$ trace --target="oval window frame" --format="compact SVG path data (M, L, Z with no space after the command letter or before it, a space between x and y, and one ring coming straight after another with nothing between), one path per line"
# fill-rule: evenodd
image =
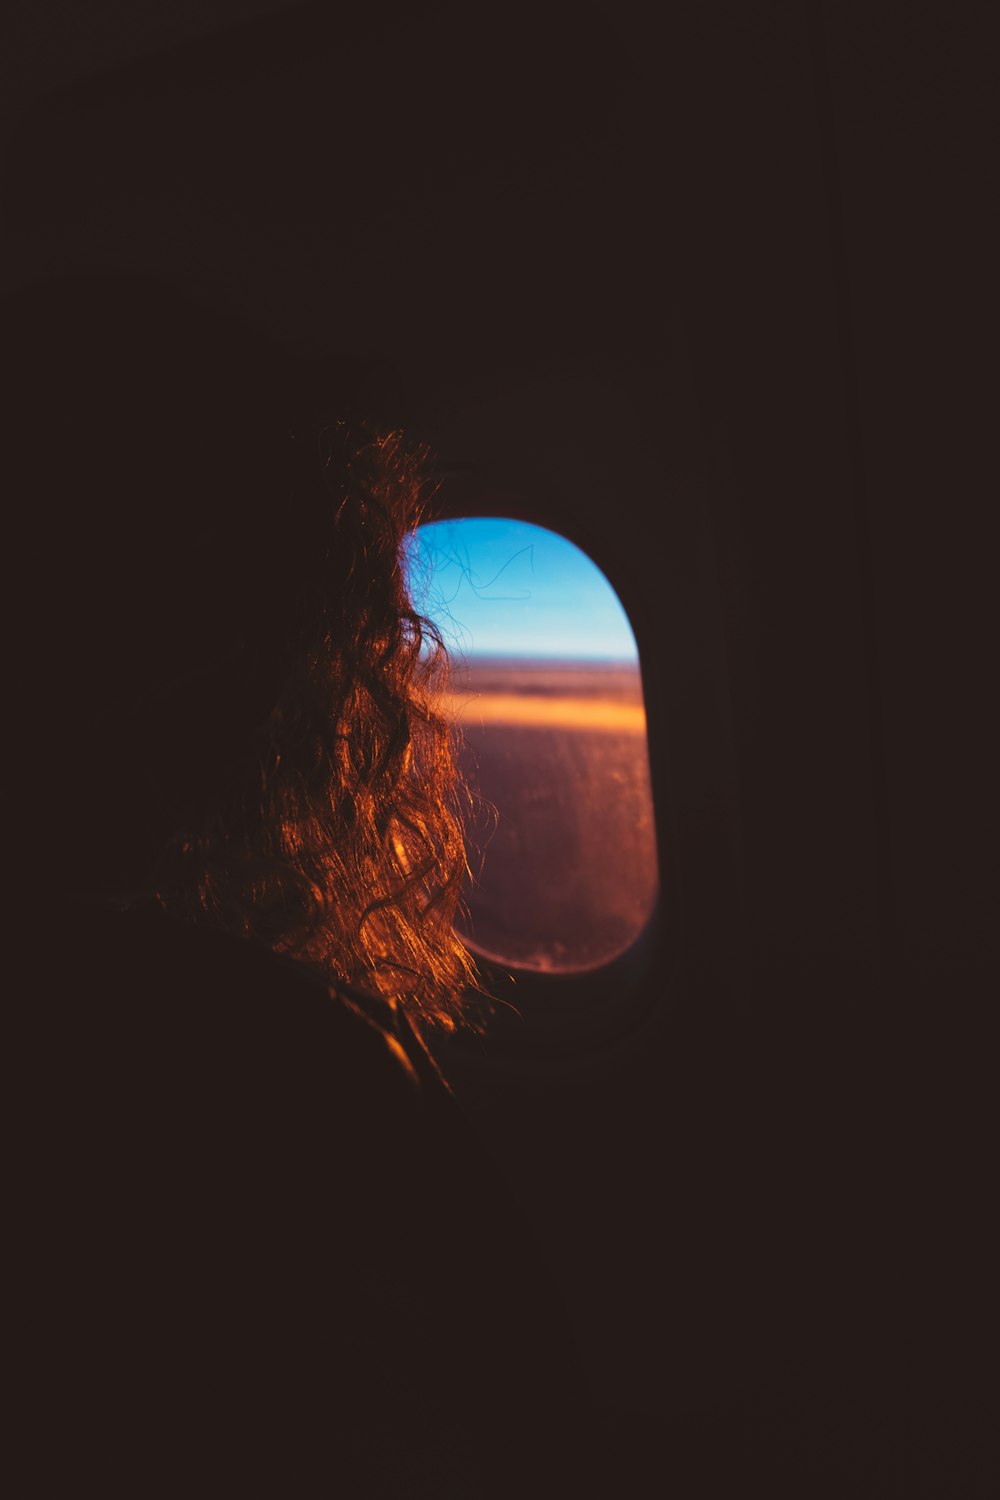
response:
M593 543L569 532L562 521L505 497L488 503L468 495L459 500L452 496L421 524L470 519L504 518L539 527L571 543L598 569L614 593L627 618L634 638L646 717L647 748L650 764L650 790L657 865L657 884L649 915L631 943L614 957L591 966L559 970L543 970L504 963L482 953L463 936L475 960L485 994L493 1000L483 1031L464 1027L436 1040L434 1047L474 1064L517 1066L530 1070L571 1067L645 1026L668 988L678 963L676 882L668 876L665 800L658 794L650 738L650 720L642 640L623 594L608 568L595 559ZM447 470L443 477L454 477L456 470Z

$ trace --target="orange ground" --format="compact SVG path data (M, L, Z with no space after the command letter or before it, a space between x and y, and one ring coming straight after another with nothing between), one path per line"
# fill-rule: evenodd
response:
M449 694L448 708L463 726L502 724L609 731L640 734L645 732L646 723L643 705L590 697L537 696L513 693L482 693L469 695Z

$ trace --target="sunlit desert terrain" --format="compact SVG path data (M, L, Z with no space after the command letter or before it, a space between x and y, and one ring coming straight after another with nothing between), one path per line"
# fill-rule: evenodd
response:
M643 734L647 728L638 671L626 664L582 664L539 661L481 660L456 668L447 706L465 729L487 724L554 726L583 730Z
M546 970L586 967L608 961L633 943L649 916L656 898L658 876L641 685L637 668L627 664L588 664L488 659L461 664L454 672L449 707L463 733L462 765L479 802L469 830L469 855L474 877L467 890L468 915L459 926L476 948L511 965Z
M641 706L610 704L582 698L532 698L511 693L486 693L461 698L453 694L448 708L467 730L479 725L494 724L557 726L579 730L596 730L640 734L645 731L645 715Z

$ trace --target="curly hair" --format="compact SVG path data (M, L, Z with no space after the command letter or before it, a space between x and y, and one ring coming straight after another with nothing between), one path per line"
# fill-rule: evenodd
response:
M258 939L343 981L373 984L380 992L415 1007L422 1018L450 1029L462 1014L460 995L475 985L475 966L452 926L466 868L462 810L468 794L457 770L455 726L438 707L449 667L438 629L412 607L403 564L403 542L423 515L422 450L408 447L401 435L339 420L320 433L330 534L319 572L336 556L335 578L311 580L298 623L299 647L266 720L252 735L239 773L200 826L175 829L156 866L155 900L167 910Z
M14 395L5 461L16 506L12 543L32 583L25 635L35 650L15 697L31 736L32 842L43 860L57 847L66 877L120 906L149 906L256 940L341 982L379 991L439 1026L453 1028L476 988L474 964L452 927L466 866L462 816L467 794L457 769L455 728L440 709L448 662L440 637L410 602L403 547L431 498L426 451L407 442L398 428L358 413L357 380L330 391L311 360L291 356L242 320L147 279L85 275L31 288L3 309L0 339Z

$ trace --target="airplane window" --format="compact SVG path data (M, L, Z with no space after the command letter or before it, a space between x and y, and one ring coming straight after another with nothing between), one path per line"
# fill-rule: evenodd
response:
M659 886L643 698L636 642L622 606L604 575L574 544L546 529L512 520L473 518L421 526L411 541L406 565L415 603L439 627L452 659L450 705L462 730L462 762L478 801L469 836L470 879L458 928L474 952L508 966L548 972L592 968L616 958L635 941L651 914Z

